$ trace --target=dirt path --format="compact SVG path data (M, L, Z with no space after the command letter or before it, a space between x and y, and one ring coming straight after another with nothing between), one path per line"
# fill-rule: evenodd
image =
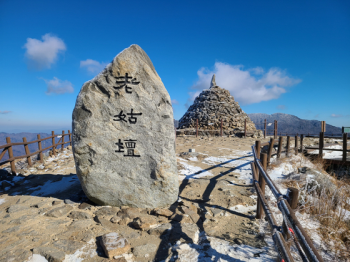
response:
M0 199L0 261L212 261L215 257L215 261L274 261L276 255L273 248L259 231L259 225L255 219L256 197L251 185L251 174L249 164L252 158L250 145L254 144L254 139L225 137L210 138L178 137L176 143L180 189L179 200L168 209L141 209L122 207L106 207L96 206L87 199L75 174L75 169L71 151L67 150L55 158L48 158L44 165L38 164L32 169L23 169L24 176L13 177L2 175L0 188L2 192ZM127 239L131 246L130 251L115 259L108 259L101 248L100 239L102 235L110 232L117 232ZM195 149L194 153L189 153L189 149Z

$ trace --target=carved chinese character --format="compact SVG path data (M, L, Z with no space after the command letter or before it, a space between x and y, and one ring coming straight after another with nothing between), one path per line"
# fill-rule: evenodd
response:
M136 124L137 120L138 119L134 116L141 115L143 114L141 113L135 113L134 114L133 109L131 109L131 112L126 114L129 115L128 120L130 124ZM122 121L127 122L125 118L127 117L125 116L127 115L123 113L123 109L119 114L114 116L115 117L117 118L112 120L116 121Z
M128 84L131 85L137 85L141 82L137 82L136 79L137 78L133 78L129 76L128 77L128 73L126 73L125 76L115 77L118 79L124 79L121 81L116 80L116 84L122 84L119 86L113 88L117 89L121 89L121 88L125 87L126 94L127 93L132 93L132 87L128 86ZM129 81L131 78L131 82Z
M136 143L134 143L138 140L125 140L125 144L127 148L127 155L124 155L124 157L140 157L140 155L135 155L135 152L134 152L136 145Z
M121 152L125 152L123 151L124 147L123 142L122 144L121 139L118 139L118 143L115 144L118 146L118 150L115 150L115 152L120 153Z

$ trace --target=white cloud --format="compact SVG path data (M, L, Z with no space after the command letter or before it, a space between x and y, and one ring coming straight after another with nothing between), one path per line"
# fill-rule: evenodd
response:
M42 38L42 41L37 39L27 38L27 41L24 47L26 51L25 55L28 60L28 66L35 69L39 70L43 69L48 68L57 61L57 59L59 52L63 52L66 50L66 46L62 39L56 37L49 34L45 34Z
M95 60L89 59L88 59L84 61L80 61L80 68L85 68L88 72L92 74L96 74L102 71L108 63L101 63Z
M331 114L331 117L334 118L338 118L344 116L340 114Z
M4 110L6 111L0 111L0 114L8 114L12 112L10 111Z
M172 99L171 101L172 105L178 105L179 103L176 99Z
M271 68L265 73L261 67L245 70L244 70L242 65L231 65L219 62L216 61L213 72L205 68L202 68L197 72L199 80L190 88L193 90L198 90L189 93L191 102L204 89L209 89L211 79L214 72L216 75L216 81L217 85L230 91L231 95L240 103L245 104L259 103L260 102L279 98L281 94L287 92L286 88L301 82L301 80L288 77L285 72L277 68Z
M74 89L72 83L66 80L63 81L55 77L51 80L42 79L46 82L47 86L47 89L46 94L48 95L52 94L56 94L73 93L74 91Z

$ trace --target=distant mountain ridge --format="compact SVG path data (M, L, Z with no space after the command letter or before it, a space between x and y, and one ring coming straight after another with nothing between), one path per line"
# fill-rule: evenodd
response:
M262 113L255 113L251 114L247 114L254 123L258 129L263 130L264 128L264 122L266 118L267 124L272 123L272 125L267 127L268 130L273 130L273 126L274 120L278 120L278 134L282 133L295 134L319 134L321 131L321 121L315 120L309 120L301 119L294 115L287 114L281 113L275 113L270 115ZM342 129L326 123L326 134L342 134Z

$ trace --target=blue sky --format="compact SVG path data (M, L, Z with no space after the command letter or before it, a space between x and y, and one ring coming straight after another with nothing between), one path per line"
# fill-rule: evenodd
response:
M92 78L121 51L133 44L141 46L150 57L173 101L174 119L180 119L199 92L208 87L212 73L216 73L218 85L229 90L246 113L265 113L270 114L278 112L296 115L301 118L323 120L336 126L350 126L350 1L145 1L63 1L36 1L1 0L0 5L0 132L18 132L22 131L41 132L56 131L71 129L71 117L76 98L84 82Z

